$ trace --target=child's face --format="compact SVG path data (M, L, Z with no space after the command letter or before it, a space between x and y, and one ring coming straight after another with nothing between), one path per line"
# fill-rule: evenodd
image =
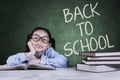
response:
M46 31L42 30L38 30L34 32L32 36L32 39L31 40L34 48L36 52L38 52L42 53L49 47L50 47L51 44L49 42L49 37Z

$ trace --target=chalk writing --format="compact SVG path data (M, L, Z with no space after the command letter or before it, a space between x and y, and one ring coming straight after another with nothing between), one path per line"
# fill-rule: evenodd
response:
M93 26L91 22L89 21L85 21L87 22L82 22L75 25L78 26L79 26L80 34L82 37L83 35L83 29L84 31L86 34L87 35L91 35L93 32ZM87 31L90 30L90 32ZM82 26L83 25L85 26Z
M101 16L99 15L101 14L96 11L95 10L98 4L98 1L94 6L94 8L92 4L86 4L81 11L80 9L77 5L76 8L75 6L74 13L70 12L70 9L68 8L63 9L64 18L66 23L73 21L72 20L76 21L77 17L81 17L81 19L88 18L95 17L95 15ZM89 9L91 13L88 15L86 15L86 14Z
M87 51L97 51L98 49L103 50L109 48L113 48L114 46L112 43L111 45L108 34L102 35L100 35L96 38L93 36L90 35L94 34L94 27L92 22L90 21L83 21L85 22L80 22L75 25L75 26L79 28L80 36L82 37L87 35L88 36L92 36L89 38L85 37L87 38L79 40L75 40L73 43L69 41L65 43L64 48L63 46L64 50L65 52L66 50L65 55L68 56L72 56L70 55L74 54L78 55L79 53L78 51L77 53L76 46L77 45L81 46L80 47L80 49L82 52ZM71 21L75 21L79 18L78 17L83 20L83 19L94 18L95 16L95 15L99 17L100 17L100 13L96 11L97 5L98 7L98 2L95 2L97 3L93 6L90 2L90 4L85 4L82 10L79 10L81 9L77 6L75 7L74 12L75 13L71 13L69 8L67 8L63 9L63 11L65 23L70 23ZM90 10L90 14L89 15L85 13ZM70 47L71 46L73 47Z

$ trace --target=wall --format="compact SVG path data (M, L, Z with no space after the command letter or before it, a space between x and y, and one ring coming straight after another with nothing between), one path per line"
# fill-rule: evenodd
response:
M60 53L64 55L69 59L70 63L70 65L74 65L81 62L82 56L79 56L79 52L91 51L96 52L100 51L101 52L108 51L106 52L113 51L118 51L120 50L119 45L120 38L119 37L120 32L119 30L120 22L120 18L119 13L120 15L119 7L120 9L119 0L113 1L115 0L62 0L1 0L0 3L0 37L1 35L0 42L0 64L4 64L7 57L18 52L23 52L25 49L25 45L26 35L34 28L40 26L48 28L51 32L56 41L56 50Z

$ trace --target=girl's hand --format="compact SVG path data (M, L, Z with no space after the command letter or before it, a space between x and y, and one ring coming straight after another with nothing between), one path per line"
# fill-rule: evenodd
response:
M36 51L35 50L31 41L28 41L28 46L30 50L31 53L34 54L35 54Z
M30 52L28 52L25 54L27 58L28 57L34 55L36 52L31 41L27 41L29 42L27 44L30 50Z

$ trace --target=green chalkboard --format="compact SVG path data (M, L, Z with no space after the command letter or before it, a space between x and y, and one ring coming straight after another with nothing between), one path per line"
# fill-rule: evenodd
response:
M8 56L9 56L18 52L20 52L24 51L25 47L25 43L27 34L34 28L40 26L48 28L52 34L56 41L56 50L60 53L64 55L69 59L70 65L76 65L76 64L81 62L82 56L79 56L79 52L90 51L96 52L101 51L99 52L110 51L119 51L120 49L120 36L119 38L120 30L120 14L120 9L119 0L0 0L0 64L4 64Z

